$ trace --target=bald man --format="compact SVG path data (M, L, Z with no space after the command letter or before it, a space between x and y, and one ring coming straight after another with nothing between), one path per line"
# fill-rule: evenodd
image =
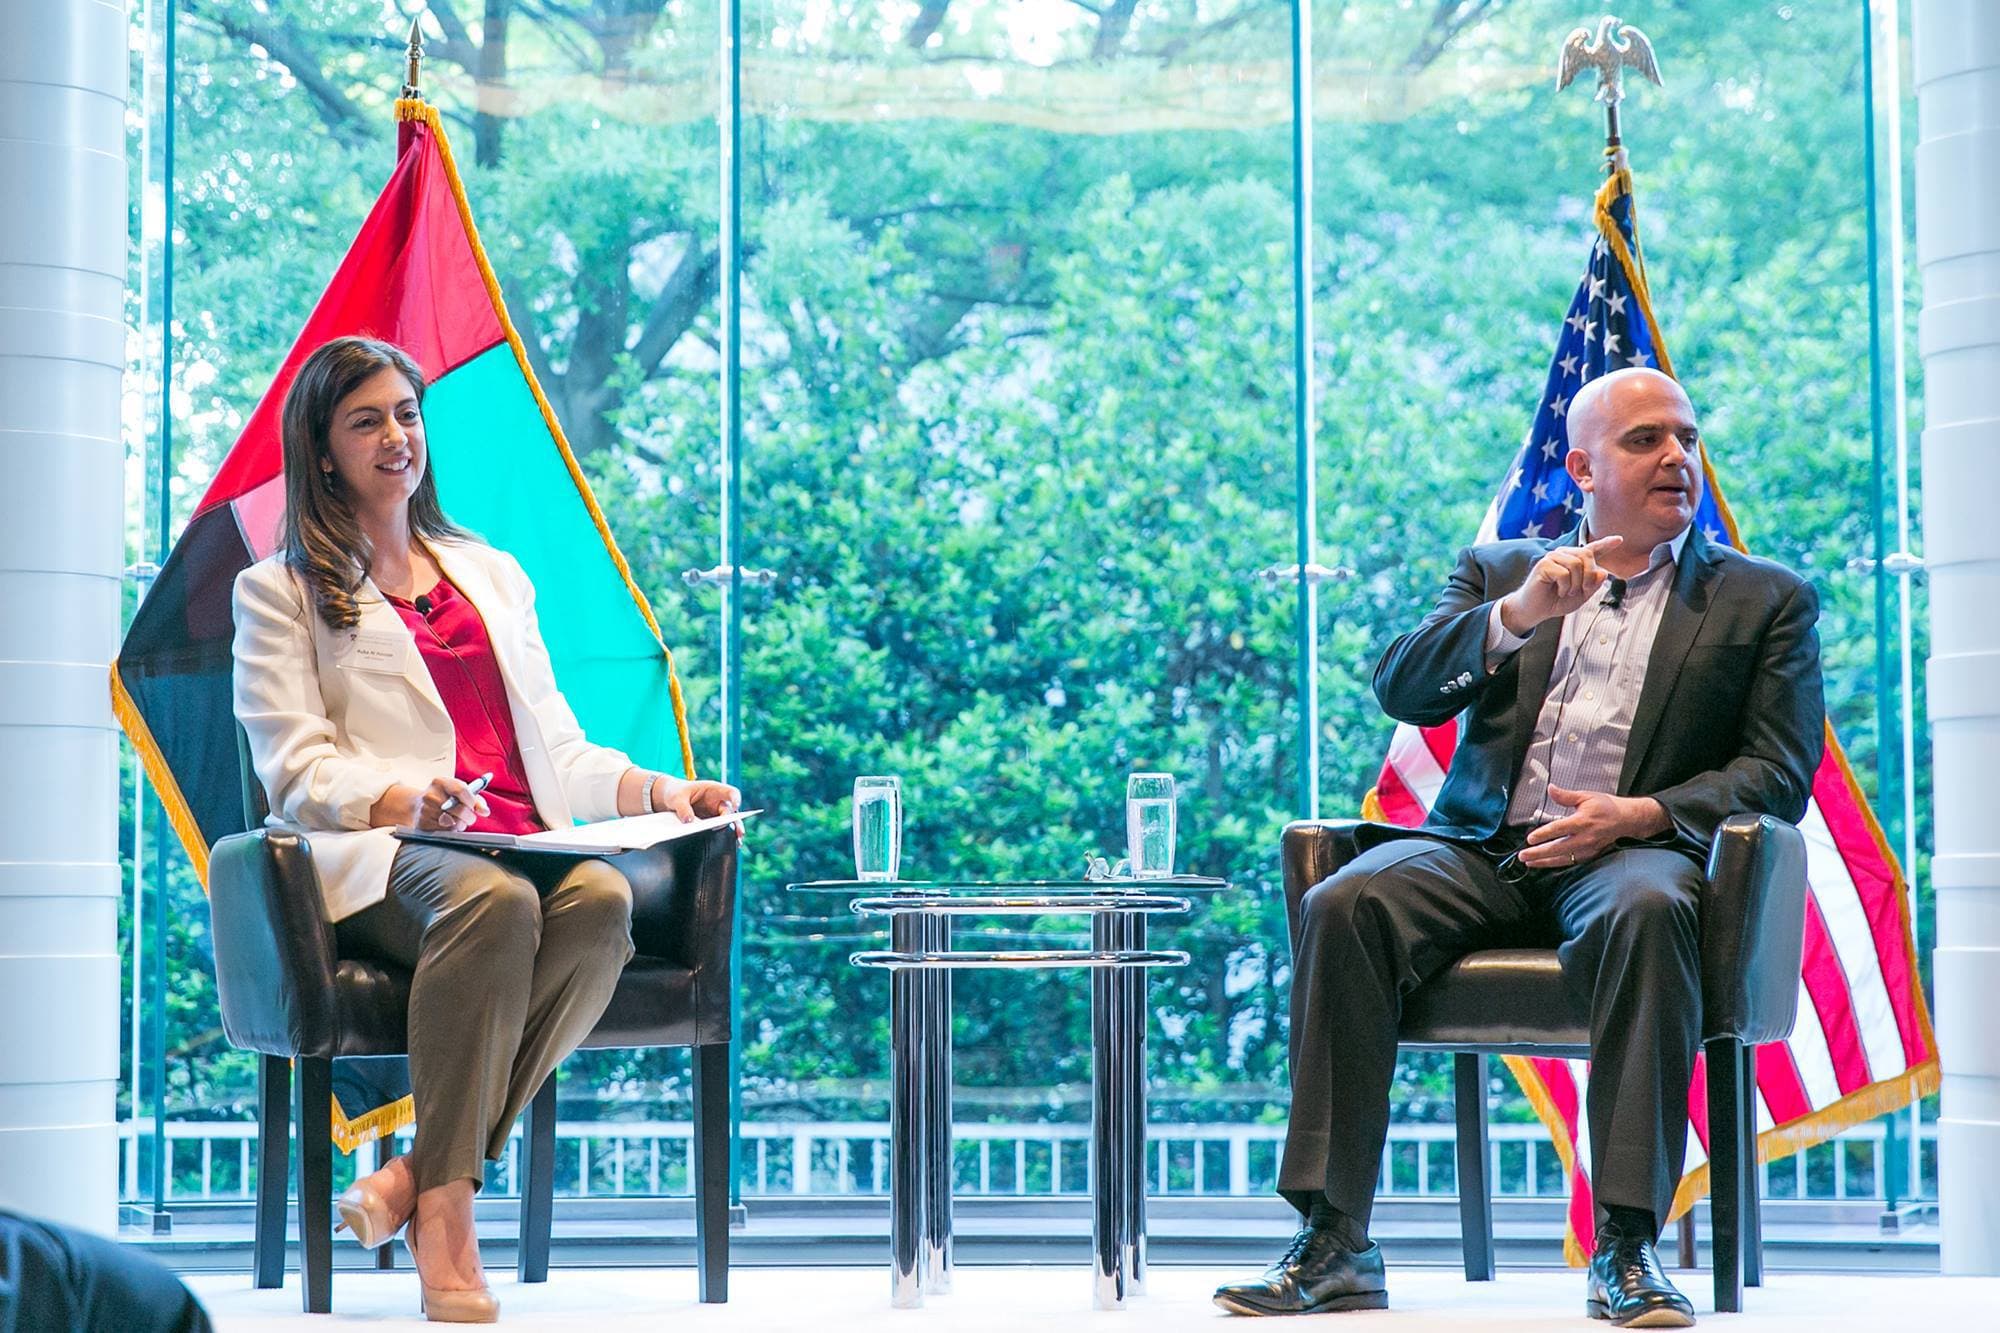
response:
M1696 415L1678 383L1655 370L1632 368L1588 382L1569 408L1567 470L1585 496L1583 524L1559 540L1507 540L1466 548L1432 612L1389 647L1374 673L1375 694L1390 717L1424 727L1460 718L1459 748L1422 828L1364 827L1362 854L1303 897L1291 991L1292 1110L1278 1188L1306 1218L1290 1249L1261 1278L1218 1288L1216 1303L1241 1314L1289 1314L1386 1306L1383 1260L1366 1232L1385 1139L1402 1001L1411 991L1466 952L1503 945L1555 947L1578 1013L1588 1013L1593 1061L1586 1115L1599 1234L1588 1277L1588 1312L1620 1326L1667 1327L1693 1323L1691 1306L1665 1277L1653 1248L1683 1167L1691 1070L1700 1035L1698 908L1705 856L1719 823L1738 811L1801 819L1824 743L1814 588L1785 568L1708 542L1692 524L1703 483Z

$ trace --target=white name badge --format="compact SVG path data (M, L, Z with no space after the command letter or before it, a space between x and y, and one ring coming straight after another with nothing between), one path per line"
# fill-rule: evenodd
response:
M339 652L336 659L338 665L356 670L388 674L403 674L412 642L408 635L387 631L359 631Z

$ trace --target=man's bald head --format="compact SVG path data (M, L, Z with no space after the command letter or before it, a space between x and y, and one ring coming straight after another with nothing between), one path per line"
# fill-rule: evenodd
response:
M1678 404L1691 418L1693 406L1681 386L1670 376L1654 368L1634 366L1616 370L1588 381L1579 389L1567 409L1566 420L1570 445L1598 458L1603 442L1616 436L1629 419L1664 398Z
M1623 558L1637 560L1688 526L1699 502L1702 484L1698 428L1688 396L1670 376L1651 368L1631 366L1587 382L1565 409L1570 449L1565 467L1585 495L1591 536L1624 536Z

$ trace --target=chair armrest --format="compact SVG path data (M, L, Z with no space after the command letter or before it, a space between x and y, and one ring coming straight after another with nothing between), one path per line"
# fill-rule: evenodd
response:
M1363 822L1356 820L1300 820L1287 824L1282 838L1282 874L1285 896L1289 938L1295 947L1299 930L1300 905L1307 891L1334 874L1361 852L1354 834Z
M639 954L667 960L694 971L697 1021L703 1044L728 1041L733 975L731 965L737 882L737 836L731 828L722 827L665 845L665 855L635 853L615 861L631 882L634 896L632 935Z
M282 1056L333 1056L336 1044L334 931L327 921L309 843L297 831L258 829L220 839L210 855L210 905L218 991L225 1035L237 1048Z
M1807 887L1805 841L1798 828L1768 815L1735 814L1724 821L1714 838L1707 866L1708 883L1701 902L1704 1035L1710 1038L1731 1036L1752 1045L1788 1037L1796 1017Z

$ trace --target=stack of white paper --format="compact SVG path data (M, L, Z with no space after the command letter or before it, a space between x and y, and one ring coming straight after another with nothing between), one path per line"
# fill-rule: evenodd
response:
M521 835L516 841L522 846L553 844L567 848L588 847L609 850L639 850L748 819L761 811L752 809L714 817L683 822L673 811L627 817Z

